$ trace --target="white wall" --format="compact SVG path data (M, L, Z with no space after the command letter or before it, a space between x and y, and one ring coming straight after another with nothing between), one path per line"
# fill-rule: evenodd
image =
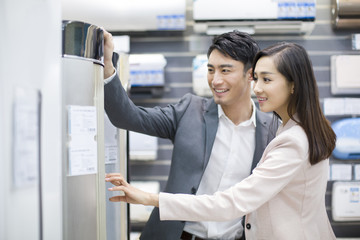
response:
M61 154L61 117L60 113L61 93L60 83L61 29L61 11L60 0L1 0L0 5L0 21L2 25L0 43L0 109L1 116L0 125L0 212L0 239L9 239L13 240L20 239L40 239L41 234L46 239L62 239ZM13 112L12 108L14 90L19 87L40 90L42 95L41 124L41 135L42 201L41 211L43 226L40 222L39 191L37 185L17 188L13 185L12 161L13 119Z
M5 86L4 82L5 82L3 73L2 58L1 56L0 65L0 183L4 183L6 179L4 175L4 170L1 170L4 168L6 155L5 152L5 148L3 138L4 140L4 121L5 115L3 111L5 107L5 90ZM5 239L5 191L4 184L0 184L0 240ZM5 10L4 3L0 1L0 22L5 22ZM3 52L4 48L4 44L5 42L3 38L0 38L0 52Z

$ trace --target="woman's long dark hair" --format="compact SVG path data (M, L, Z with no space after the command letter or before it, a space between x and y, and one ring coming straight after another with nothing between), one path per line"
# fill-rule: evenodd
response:
M307 136L309 144L309 158L311 165L313 165L329 157L335 147L336 140L336 136L329 122L322 113L319 101L319 97L318 90L311 62L305 49L299 44L282 42L269 47L259 52L255 57L253 64L253 71L254 71L257 61L262 57L268 56L272 58L278 71L291 83L294 83L294 91L290 98L290 99L287 111L291 119L297 122L304 130ZM292 117L296 112L300 121L297 121Z

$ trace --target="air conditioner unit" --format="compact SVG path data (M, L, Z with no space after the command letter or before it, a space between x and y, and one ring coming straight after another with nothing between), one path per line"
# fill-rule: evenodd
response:
M186 4L185 0L150 0L61 0L62 4L62 20L74 20L81 21L104 27L108 31L128 32L133 31L137 32L142 31L184 30L186 26L185 18Z
M355 221L360 221L360 182L356 181L345 182L340 181L334 182L332 190L332 217L334 221L340 221L344 222Z
M216 35L233 30L237 30L258 35L267 34L274 35L278 34L293 35L310 34L314 27L315 15L315 0L254 0L250 1L244 0L194 0L193 7L194 31L200 33L205 33L209 35Z
M334 29L359 29L360 25L360 1L358 0L332 0L331 9L332 20L332 24Z

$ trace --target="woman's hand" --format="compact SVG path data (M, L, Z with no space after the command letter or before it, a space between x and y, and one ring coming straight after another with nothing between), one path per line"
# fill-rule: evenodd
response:
M109 200L113 202L125 202L133 204L139 204L153 206L158 207L159 205L159 199L158 194L156 194L145 192L132 186L128 183L127 183L120 173L109 173L111 174L106 174L105 182L110 182L115 186L107 190L112 191L120 191L124 192L124 195L111 197Z

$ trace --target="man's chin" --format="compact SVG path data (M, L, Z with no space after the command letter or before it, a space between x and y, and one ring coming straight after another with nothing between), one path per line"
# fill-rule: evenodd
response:
M214 98L214 102L217 104L221 104L219 105L223 104L224 101L222 101L224 100L217 97L212 97Z

